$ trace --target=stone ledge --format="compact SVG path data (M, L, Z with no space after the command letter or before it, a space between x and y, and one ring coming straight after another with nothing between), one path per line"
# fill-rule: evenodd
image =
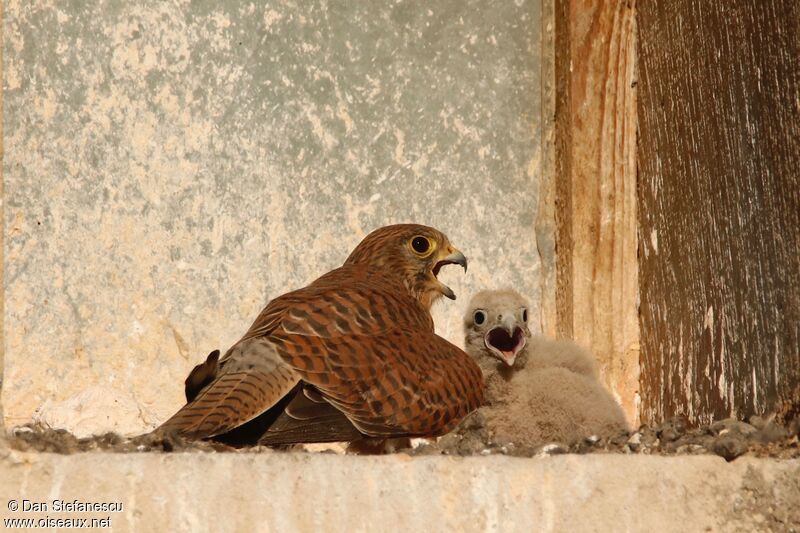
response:
M110 514L114 531L188 530L197 531L371 531L380 530L429 531L644 531L683 531L789 530L800 527L800 461L745 458L730 463L713 456L669 457L609 455L567 455L527 459L497 456L483 457L411 457L404 455L365 457L302 453L217 453L133 454L90 453L71 455L39 454L0 450L0 517L81 517L89 515L56 513L10 513L7 508L9 498L49 501L56 499L124 503L124 512Z

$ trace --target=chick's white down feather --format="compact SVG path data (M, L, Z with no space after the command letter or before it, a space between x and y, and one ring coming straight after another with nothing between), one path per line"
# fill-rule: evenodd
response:
M588 436L612 436L628 430L623 411L599 380L596 362L588 352L571 341L533 337L528 326L529 305L525 298L511 288L493 291L482 291L474 295L464 317L465 349L479 364L484 374L487 388L487 405L481 409L489 433L495 442L531 446L554 442L573 444Z

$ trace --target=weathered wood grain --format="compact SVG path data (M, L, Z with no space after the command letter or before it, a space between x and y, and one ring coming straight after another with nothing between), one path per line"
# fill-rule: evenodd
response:
M795 0L740 0L716 2L693 0L661 0L639 3L639 198L642 355L642 419L649 422L682 413L695 422L706 422L714 418L770 412L779 396L787 394L800 380L800 18L800 4Z
M618 398L631 422L636 422L639 371L637 298L636 139L636 2L569 0L557 0L556 5L556 149L557 287L558 333L591 348L598 358L606 381Z

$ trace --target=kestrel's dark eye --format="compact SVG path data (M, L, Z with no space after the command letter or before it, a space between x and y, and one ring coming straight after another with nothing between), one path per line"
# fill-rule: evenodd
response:
M526 323L527 323L528 319L528 310L525 308L523 308L522 311L522 321Z
M476 310L474 313L473 318L475 324L477 325L481 325L485 322L486 318L486 315L484 311L480 310Z
M430 247L430 241L426 238L422 236L417 236L412 239L411 244L413 251L420 255L424 255L429 251Z

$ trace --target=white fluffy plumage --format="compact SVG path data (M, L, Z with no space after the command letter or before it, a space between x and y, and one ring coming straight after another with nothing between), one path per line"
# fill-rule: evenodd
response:
M536 446L551 442L558 442L570 445L590 436L612 436L629 429L621 408L599 380L596 362L588 352L571 341L532 336L529 327L529 305L525 298L511 288L493 291L482 291L474 295L464 317L465 349L481 366L487 385L487 405L481 409L493 441L524 446Z

